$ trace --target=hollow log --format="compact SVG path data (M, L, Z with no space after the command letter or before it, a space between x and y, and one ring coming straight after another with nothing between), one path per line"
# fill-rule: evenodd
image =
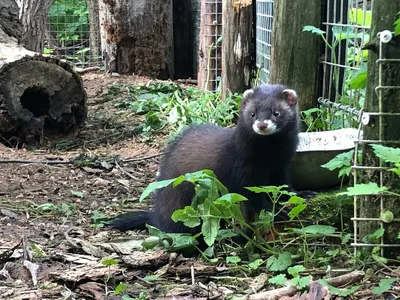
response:
M87 114L86 100L87 98L81 77L75 73L69 63L51 56L43 55L27 50L18 43L17 39L6 33L0 25L0 142L13 146L30 145L37 145L43 142L44 138L54 140L74 136L84 124Z

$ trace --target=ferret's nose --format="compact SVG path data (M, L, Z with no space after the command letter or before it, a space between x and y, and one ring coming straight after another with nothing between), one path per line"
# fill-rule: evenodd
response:
M257 125L258 129L263 131L267 129L267 124L263 122L259 122Z

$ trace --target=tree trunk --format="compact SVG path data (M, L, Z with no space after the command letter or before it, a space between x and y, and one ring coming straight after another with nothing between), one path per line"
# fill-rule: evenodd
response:
M23 27L22 42L27 49L36 52L42 53L44 48L44 42L46 31L46 26L47 22L48 14L51 4L55 0L20 0L20 17Z
M89 35L90 51L91 57L95 59L95 61L99 60L100 56L100 34L99 11L99 1L97 0L87 0L87 2L89 13L89 29L90 27Z
M64 138L73 134L84 125L87 113L86 100L86 94L80 77L74 72L69 64L49 56L43 56L22 47L14 37L16 34L7 35L2 25L5 20L1 20L0 29L0 134L2 138L2 142L7 141L14 146L10 141L17 139L19 145L24 144L40 143L45 137L54 138ZM11 19L17 8L4 6L1 2L0 11L10 10L8 15ZM20 25L19 20L14 21Z
M379 66L376 62L379 56L379 43L376 39L374 42L369 44L371 50L368 54L368 68L367 85L365 107L365 112L400 113L400 89L383 88L376 92L375 88L380 85L385 86L400 86L400 63L396 62L388 62L382 63L382 67L381 81L379 81ZM399 147L399 144L391 143L388 141L400 141L400 134L399 125L400 115L386 115L384 116L372 116L368 125L364 129L364 139L368 140L387 141L383 145L388 146ZM394 0L390 1L382 0L375 0L373 8L371 30L370 37L376 37L378 33L384 30L393 30L397 12L400 11L400 0ZM379 218L381 210L380 203L375 195L374 197L360 197L360 217ZM382 43L382 57L386 59L400 59L400 36L396 36L388 43ZM387 224L383 223L385 230L385 242L389 244L399 243L397 237L399 230L399 223L394 222ZM382 184L386 186L391 190L400 191L400 179L392 172L383 171L382 176ZM399 218L400 212L399 199L392 196L390 197L383 197L383 203L384 209L390 210L394 214L395 218ZM374 154L370 146L365 145L363 153L363 162L364 166L373 166L377 167L381 166L379 160ZM379 228L378 222L368 222L364 221L359 223L360 233L360 240L367 234L372 233ZM379 171L373 171L369 170L363 174L366 183L371 182L381 183ZM395 249L388 249L386 255L391 256L396 255ZM382 99L378 99L381 92Z
M106 1L104 0L100 2L100 18L102 25L102 50L105 57L105 70L108 72L117 72L121 74L132 74L132 73L164 79L173 77L174 72L173 53L173 43L172 0L156 1L158 0L122 0Z
M274 15L272 39L271 67L270 80L271 83L279 83L287 85L297 91L300 97L300 109L303 110L314 107L317 99L317 80L319 65L320 48L319 45L319 37L313 34L302 32L304 25L320 26L321 16L321 5L315 1L303 0L291 1L293 0L280 0L274 2Z
M250 86L251 64L251 52L253 49L251 40L252 36L252 21L253 17L252 0L245 1L223 1L223 7L222 11L223 15L222 30L222 62L223 98L225 98L229 92L243 92Z
M21 24L19 20L19 8L15 0L1 0L4 2L0 6L0 28L3 28L4 32L8 35L17 39L19 43L22 36L22 28Z

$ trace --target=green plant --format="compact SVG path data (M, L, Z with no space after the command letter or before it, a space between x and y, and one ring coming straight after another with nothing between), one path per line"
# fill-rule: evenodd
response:
M72 45L75 41L89 37L85 36L82 36L82 33L88 33L89 31L88 10L86 1L66 0L55 0L50 8L49 15L49 21L52 31L58 32L57 33L56 39L64 46Z
M145 141L149 140L155 132L162 130L167 130L172 131L172 137L180 132L186 127L191 124L211 123L223 126L229 126L237 116L241 98L239 94L231 94L223 101L221 97L221 92L215 93L193 87L188 87L184 88L172 82L166 83L155 83L144 86L135 87L131 85L115 85L110 87L109 91L103 98L110 99L116 95L123 96L115 105L122 109L129 109L138 115L144 116L143 122L138 126L134 133L139 133Z
M37 210L42 213L59 214L68 217L77 211L76 205L67 203L62 203L59 205L54 204L49 202L47 203L41 204L36 207L36 211Z
M220 225L222 220L229 225L229 229L232 230L234 235L240 234L248 243L264 252L271 252L271 248L262 236L262 232L272 228L274 217L281 212L280 202L283 195L290 197L286 204L294 205L289 214L291 219L297 216L305 207L304 200L285 190L286 186L276 187L248 187L249 190L256 193L265 193L272 205L271 212L262 211L257 221L251 224L246 223L240 209L240 202L248 200L241 195L233 193L229 193L223 184L218 180L213 172L209 170L204 170L186 174L173 179L155 182L151 183L143 192L140 198L141 201L156 189L165 187L171 184L175 187L183 182L189 182L193 184L195 189L195 197L193 198L192 205L175 211L172 216L173 221L177 222L179 221L188 227L193 228L201 226L201 232L193 238L202 236L205 242L209 247L213 246L217 239L221 229ZM153 227L148 226L150 233L155 235L160 238L168 249L175 251L183 246L189 245L193 245L193 241L190 235L176 234L169 234L163 233ZM151 241L147 241L146 247L151 247L155 245ZM253 233L256 239L252 239L245 231ZM225 231L223 236L228 237Z

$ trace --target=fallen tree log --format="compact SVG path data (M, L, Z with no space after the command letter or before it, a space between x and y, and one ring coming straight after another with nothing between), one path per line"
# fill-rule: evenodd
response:
M0 142L5 142L13 146L41 144L44 138L54 140L74 136L83 126L87 116L86 95L81 78L72 68L69 63L51 56L43 55L26 50L15 37L6 33L0 24Z

